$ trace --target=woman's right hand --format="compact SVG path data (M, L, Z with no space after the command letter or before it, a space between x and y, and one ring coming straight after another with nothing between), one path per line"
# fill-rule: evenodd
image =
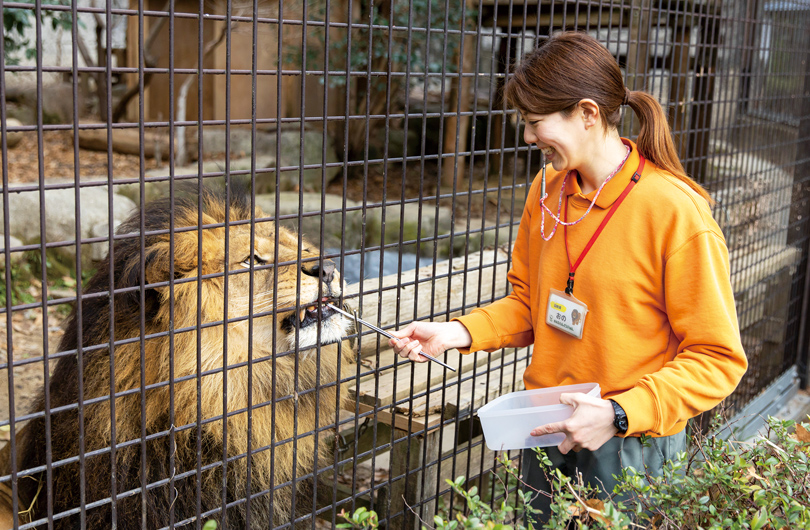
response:
M398 339L390 339L389 343L397 354L404 358L408 358L415 362L426 362L428 359L418 354L422 351L427 354L436 357L452 348L462 348L469 347L472 343L471 335L465 326L456 320L451 322L413 322L404 329L390 332Z

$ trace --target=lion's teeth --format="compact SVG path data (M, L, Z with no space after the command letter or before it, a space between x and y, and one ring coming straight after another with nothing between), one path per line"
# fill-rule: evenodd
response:
M300 321L303 322L306 316L306 309L302 309L300 312L299 317Z

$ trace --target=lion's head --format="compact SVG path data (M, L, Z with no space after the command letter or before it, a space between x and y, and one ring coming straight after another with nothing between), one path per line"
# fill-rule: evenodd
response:
M173 277L175 329L178 323L194 325L199 306L203 324L229 321L229 339L244 340L250 323L254 351L280 353L292 350L303 353L317 346L339 342L345 335L348 321L324 305L336 301L342 293L340 274L331 260L320 258L317 250L299 236L269 220L257 208L252 222L247 198L231 197L228 203L221 195L206 191L200 199L202 210L191 199L179 200L171 207L166 200L150 204L144 213L147 235L144 248L146 280L157 296L151 307L158 308L155 321L161 329L166 328L172 293L168 278ZM125 252L124 259L129 259L124 272L130 277L137 274L140 267L140 255ZM119 228L119 234L140 234L140 218L134 217ZM169 211L174 211L173 232L169 231Z

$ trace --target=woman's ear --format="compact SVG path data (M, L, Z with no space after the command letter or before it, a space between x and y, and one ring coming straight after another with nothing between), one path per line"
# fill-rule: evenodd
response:
M582 99L578 104L583 121L586 128L587 129L600 123L600 111L599 107L593 99Z

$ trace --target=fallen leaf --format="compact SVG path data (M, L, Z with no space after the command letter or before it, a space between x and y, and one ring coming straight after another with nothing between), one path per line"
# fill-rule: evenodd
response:
M585 500L585 505L599 513L596 513L589 511L589 515L594 519L598 520L606 524L609 522L603 517L602 513L604 509L604 502L597 498Z
M810 443L810 431L800 424L796 424L796 435L798 440L804 443Z
M747 483L753 482L756 480L763 481L768 486L770 486L770 482L765 478L756 473L756 468L753 466L751 466L747 469L746 480Z

